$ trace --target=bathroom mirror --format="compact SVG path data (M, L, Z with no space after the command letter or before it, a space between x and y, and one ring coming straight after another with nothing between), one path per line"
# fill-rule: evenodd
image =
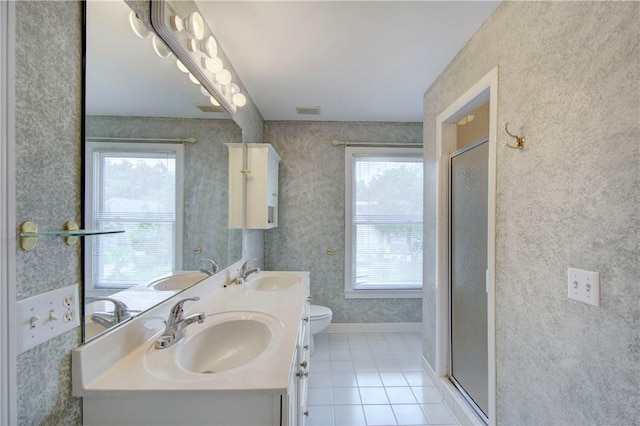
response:
M225 143L242 143L242 131L224 110L213 105L186 73L178 69L175 56L131 15L131 10L124 1L91 1L86 1L85 108L85 156L84 227L94 229L126 229L124 234L85 238L84 246L85 341L135 315L154 306L207 276L201 269L213 270L212 259L220 269L240 260L242 253L241 230L228 228L228 151ZM114 300L125 303L127 311L120 310Z

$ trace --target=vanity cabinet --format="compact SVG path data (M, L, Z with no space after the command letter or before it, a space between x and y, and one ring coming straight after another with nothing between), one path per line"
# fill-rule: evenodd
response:
M227 144L229 151L229 228L266 229L278 227L278 177L280 157L271 144Z

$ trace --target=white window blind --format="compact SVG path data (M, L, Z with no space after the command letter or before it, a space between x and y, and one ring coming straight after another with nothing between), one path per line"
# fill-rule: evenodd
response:
M413 290L422 289L423 223L423 163L421 150L396 148L392 149L374 148L348 148L347 154L351 163L350 172L351 185L348 213L350 222L347 227L348 265L347 290Z
M178 185L181 180L180 169L182 146L176 151L163 147L156 149L141 144L138 150L115 150L111 147L92 149L92 199L89 218L92 222L86 225L96 229L124 229L126 233L93 238L89 245L87 264L94 289L109 288L124 288L143 283L161 275L172 272L177 268L176 262L178 250L178 231L182 229L178 219Z

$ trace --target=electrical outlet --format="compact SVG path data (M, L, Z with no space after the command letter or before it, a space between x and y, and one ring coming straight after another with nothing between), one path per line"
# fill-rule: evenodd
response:
M17 306L18 352L21 353L60 334L80 326L78 311L78 285L72 285L18 301Z
M600 273L573 268L568 268L568 297L571 299L595 306L600 306Z
M75 301L74 295L73 294L69 294L71 295L68 295L63 298L63 302L62 304L64 308L71 308Z

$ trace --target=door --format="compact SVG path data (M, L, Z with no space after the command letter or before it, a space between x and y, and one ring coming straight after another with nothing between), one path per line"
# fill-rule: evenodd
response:
M487 294L486 290L487 246L488 178L488 140L484 139L452 154L450 161L450 295L450 358L450 376L453 382L478 413L486 420L488 412L488 355L487 332Z

